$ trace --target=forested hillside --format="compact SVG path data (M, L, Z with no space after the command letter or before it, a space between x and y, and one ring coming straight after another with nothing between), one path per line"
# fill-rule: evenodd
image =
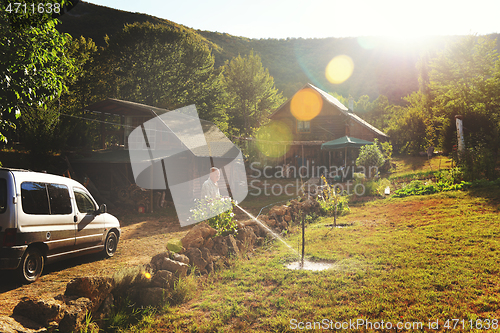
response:
M224 33L196 30L196 32L212 42L215 58L215 66L218 67L239 54L246 55L253 49L262 59L263 64L274 78L276 85L283 93L285 97L290 97L308 81L327 91L337 93L344 96L352 95L356 99L363 95L368 95L372 100L381 95L387 96L391 104L403 104L401 98L418 89L416 63L423 53L431 57L448 43L454 41L457 37L439 37L418 41L398 42L375 38L279 39L252 39L234 36ZM143 14L126 12L84 2L80 2L72 11L62 17L62 23L57 27L60 31L67 32L74 37L84 36L92 38L97 45L105 46L104 36L118 34L126 23L143 22L161 23L180 30L191 29L171 21ZM348 55L353 60L354 68L352 76L342 84L332 84L325 78L325 69L330 59L341 54Z

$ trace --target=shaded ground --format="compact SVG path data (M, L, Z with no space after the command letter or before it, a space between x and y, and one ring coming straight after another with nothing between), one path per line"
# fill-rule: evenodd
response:
M58 294L64 293L66 284L74 278L86 276L112 276L115 271L124 268L147 263L152 256L165 250L166 243L170 239L180 239L191 227L181 228L175 217L150 217L144 218L140 214L131 218L136 220L142 220L122 227L122 234L117 251L114 257L104 260L101 254L89 255L63 261L46 266L40 279L34 283L27 285L20 285L16 280L14 272L2 270L0 278L0 315L10 315L14 307L23 297L36 296L52 297ZM130 217L125 219L131 220Z

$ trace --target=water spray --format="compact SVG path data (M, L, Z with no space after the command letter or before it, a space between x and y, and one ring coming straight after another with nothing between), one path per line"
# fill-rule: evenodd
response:
M275 238L279 240L284 244L291 250L299 257L299 253L288 244L285 240L266 225L244 209L237 204L234 205L240 209L240 210L246 214L252 219L258 223L261 226L269 233Z

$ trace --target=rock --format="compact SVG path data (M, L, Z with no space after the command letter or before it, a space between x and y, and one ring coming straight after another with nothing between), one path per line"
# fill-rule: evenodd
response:
M26 298L19 302L16 306L13 311L13 315L17 315L25 317L30 319L44 326L48 326L50 322L58 322L62 319L64 315L63 306L62 302L56 300L52 298L46 299L38 299Z
M173 288L175 279L174 275L171 271L165 270L158 270L153 277L151 282L153 287L168 288Z
M285 214L284 219L286 222L290 222L292 218L291 215L286 215Z
M103 300L108 297L108 296L114 288L114 281L112 278L102 277L84 277L80 278L76 278L69 282L66 287L65 296L71 296L86 297L92 301L92 305L91 309L92 313L96 311L100 306Z
M236 243L239 251L240 253L244 251L244 246L242 242L240 240L236 239Z
M201 254L202 252L202 257L207 263L211 263L212 261L212 256L210 250L206 248L202 247L201 249L200 247Z
M205 239L212 237L216 234L216 230L208 225L206 222L202 222L193 227L181 240L183 246L186 250L191 247L198 248L203 245Z
M0 315L0 332L5 333L38 333L47 332L46 328L30 319L23 316L15 315L11 316L11 317Z
M213 247L213 251L221 256L225 257L228 255L229 251L225 238L221 236L217 236L213 238L214 245Z
M192 265L198 268L199 272L202 274L206 274L207 272L205 268L206 267L208 263L203 257L201 250L196 248L190 248L186 251L186 255L189 257L190 261L190 265Z
M226 242L228 247L229 253L230 254L235 255L237 258L240 255L238 246L236 241L233 235L230 235L226 236Z
M185 249L184 248L181 244L177 244L172 242L168 242L166 248L170 251L181 254L183 253Z
M159 269L163 270L167 270L175 274L176 277L186 277L189 266L187 264L167 258L163 258L163 260L159 266Z
M257 225L259 224L253 219L251 219L246 221L240 222L239 221L238 229L240 228L252 226ZM265 215L263 215L258 218L262 221L264 220L262 219L267 219L267 216Z
M88 298L84 297L81 297L74 300L70 300L64 308L64 316L60 322L58 328L60 332L78 332L82 328L86 318L87 313L91 312L93 306L93 302Z
M102 302L101 306L98 310L98 319L110 318L108 317L110 316L114 303L114 298L113 294L109 294L107 298Z
M210 250L214 249L213 248L214 243L212 238L207 238L209 239L205 239L203 246L204 247Z
M268 220L267 225L270 227L275 227L278 222L277 221L275 218L268 218L267 222Z
M162 263L164 258L168 258L169 256L169 252L163 252L158 254L157 254L152 257L149 264L151 268L153 271L154 272L162 268L160 267Z
M247 226L244 227L239 229L237 234L236 237L237 240L241 241L244 246L249 247L253 247L253 246L255 242L256 236L252 228L250 227L245 227Z
M170 253L170 258L174 260L178 261L185 264L189 264L189 259L186 255L182 254L174 253Z
M288 207L286 205L283 205L279 206L273 206L270 210L268 214L269 216L278 215L276 216L281 216L285 215L286 211Z
M144 307L151 306L155 307L163 305L165 301L169 294L168 290L158 287L145 288L139 287L132 287L127 292L129 299L134 302L136 307Z
M209 263L206 267L207 273L209 274L214 271L214 263L213 262Z

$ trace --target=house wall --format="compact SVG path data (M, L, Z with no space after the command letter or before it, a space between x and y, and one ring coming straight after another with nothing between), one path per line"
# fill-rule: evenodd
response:
M377 134L373 131L357 122L353 120L351 120L351 124L348 128L348 136L360 139L369 141L373 141L376 137L377 138L381 141L385 141L386 138L381 136Z
M310 120L310 132L299 132L297 129L297 120L290 111L290 103L286 103L278 114L273 115L272 120L276 121L280 121L289 128L293 136L293 141L328 141L336 139L346 135L346 116L345 116L331 104L324 104L320 113L314 118Z

